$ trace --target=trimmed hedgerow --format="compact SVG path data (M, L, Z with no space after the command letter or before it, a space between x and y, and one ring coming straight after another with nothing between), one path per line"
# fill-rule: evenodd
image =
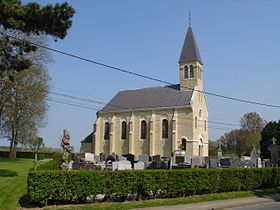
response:
M17 151L16 156L18 158L34 159L35 155L35 152L23 152ZM51 158L53 157L53 153L49 153L39 152L38 155L37 159L40 160L47 158ZM9 156L9 152L7 151L0 151L0 157L7 157Z
M61 163L59 161L55 160L50 160L46 162L45 163L37 167L37 170L59 170L60 168Z
M95 197L99 194L105 194L105 199L114 196L125 199L129 196L133 199L142 199L179 197L198 194L202 194L233 191L242 191L266 188L280 186L280 168L264 168L262 169L201 169L179 170L161 170L125 171L82 171L84 170L74 171L44 170L30 171L28 177L28 184L27 188L30 199L33 203L57 203L84 202L87 197Z

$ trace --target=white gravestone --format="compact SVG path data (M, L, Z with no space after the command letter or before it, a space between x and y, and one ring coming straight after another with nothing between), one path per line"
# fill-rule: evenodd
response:
M145 163L141 161L140 162L134 163L134 170L144 170L145 168Z
M118 170L119 162L117 161L113 162L112 163L112 171Z
M119 159L119 161L123 161L128 159L127 158L123 156L120 156Z
M92 162L94 162L94 154L90 153L85 153L85 161Z
M125 161L119 161L118 164L119 162L118 166L118 170L131 170L132 169L131 164L131 162L129 161L123 160Z

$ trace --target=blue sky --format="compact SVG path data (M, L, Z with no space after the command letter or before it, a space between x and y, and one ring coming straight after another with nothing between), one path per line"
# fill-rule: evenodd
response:
M280 98L279 94L280 86L279 80L280 76L280 0L214 0L210 1L198 0L177 0L173 1L165 0L141 1L121 0L115 1L111 0L75 1L66 1L76 9L76 13L73 19L73 25L65 39L55 42L50 39L50 47L118 67L126 69L174 83L179 83L178 61L188 24L188 13L191 12L192 26L204 65L204 90L233 97L256 101L280 106ZM53 92L68 94L84 98L107 102L120 90L164 85L159 83L118 72L58 54L52 53L55 62L46 66L52 78L51 84ZM78 152L80 145L80 141L90 133L96 118L96 111L50 102L48 116L48 125L39 131L47 146L59 147L63 129L68 127L71 137L71 142ZM255 111L268 121L280 119L280 109L264 107L235 102L206 95L209 108L209 120L238 124L241 117L246 112ZM237 127L208 123L213 128L209 129L209 138L215 140L225 132ZM100 109L100 105L78 101L84 105ZM50 95L51 98L62 101L72 100L59 96ZM39 4L55 3L64 1L40 0Z

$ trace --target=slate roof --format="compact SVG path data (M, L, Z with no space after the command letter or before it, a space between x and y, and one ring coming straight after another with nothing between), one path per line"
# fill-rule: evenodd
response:
M156 108L171 107L189 105L190 103L193 92L192 90L188 90L180 91L180 85L174 85L172 86L157 87L145 88L132 90L120 91L102 110L101 108L101 112L114 112L119 111L143 109L152 108Z
M92 133L88 135L85 139L80 142L82 143L92 143L93 141L93 131Z
M194 35L192 31L192 29L189 25L188 30L185 39L184 43L179 60L179 63L193 61L199 61L203 65L202 60L197 46Z

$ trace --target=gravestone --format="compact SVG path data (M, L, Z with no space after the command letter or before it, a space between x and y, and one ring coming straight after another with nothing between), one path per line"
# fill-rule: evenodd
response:
M240 165L241 167L246 168L251 168L252 166L251 157L249 156L242 156L240 159L241 164Z
M126 160L127 160L127 158L123 156L119 156L119 161Z
M203 157L204 160L203 163L208 166L210 165L210 157Z
M175 164L181 163L185 162L185 157L183 156L175 156Z
M98 155L94 155L94 161L96 162L100 162L100 156Z
M105 162L107 157L106 154L100 153L100 161Z
M90 162L94 162L94 154L90 153L86 153L84 154L85 158L85 161Z
M118 161L118 155L117 154L113 152L111 156L116 160L114 161Z
M260 156L257 160L257 166L258 168L262 168L262 162Z
M167 165L168 169L171 169L171 158L167 157L161 157L161 161L163 162Z
M280 146L278 145L276 145L276 139L274 138L272 139L273 143L273 144L268 147L268 151L272 152L271 153L271 166L274 167L278 167L279 156Z
M258 159L260 156L260 151L256 149L256 147L254 146L250 154L251 158L251 167L256 168L260 165L258 163Z
M160 161L160 155L156 155L152 157L153 161Z
M145 163L141 161L136 162L138 163L134 163L134 170L144 170L145 168Z
M118 170L131 170L132 169L132 165L130 161L124 161L126 160L122 161L119 161L118 164Z
M113 156L109 156L107 157L105 162L112 161L110 162L115 162L116 161L114 157Z
M144 155L139 155L138 158L139 163L141 161L147 164L149 161L149 156L146 154L142 154Z
M167 163L163 161L153 161L149 164L148 168L151 169L161 169L161 170L165 169L169 169L168 163Z
M180 162L182 163L178 163L176 167L176 165L172 166L172 169L190 169L191 168L191 164L184 162Z
M135 163L134 159L134 155L132 154L124 154L126 155L121 155L127 158L127 161L130 161L131 163L132 168L134 168L134 161Z
M209 167L211 168L215 168L219 167L218 158L214 158L213 156L213 158L211 157L209 161L210 162Z
M197 167L202 164L201 157L197 156L194 156L192 159L192 165L193 167Z
M230 168L231 163L230 165L230 159L228 158L223 158L219 160L220 162L220 167L223 168Z
M219 140L219 147L217 153L218 160L219 158L220 160L223 156L221 147L221 143Z
M112 162L112 171L118 170L119 161L114 161L116 162Z
M80 168L81 168L83 164L79 162L73 162L72 167L73 170L80 170Z

